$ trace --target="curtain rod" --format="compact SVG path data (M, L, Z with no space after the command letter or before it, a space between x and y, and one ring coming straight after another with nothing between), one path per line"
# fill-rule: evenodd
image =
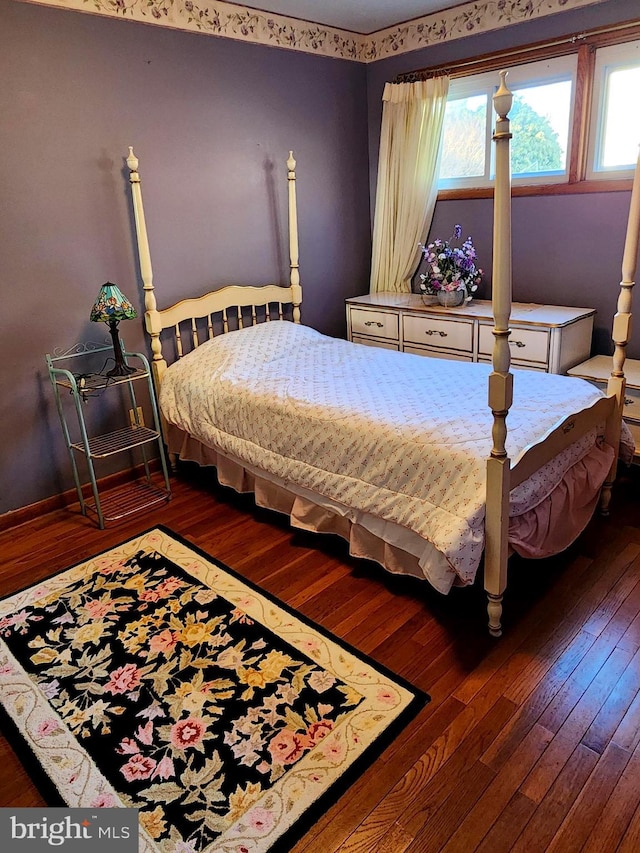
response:
M638 29L638 21L636 20L592 30L546 42L540 42L530 45L485 55L484 57L464 60L398 74L394 79L394 83L408 83L426 80L446 74L451 77L463 76L465 69L479 65L483 69L490 70L492 66L498 66L510 57L516 56L524 59L525 55L545 52L563 46L567 47L580 43L588 43L588 39L621 31Z

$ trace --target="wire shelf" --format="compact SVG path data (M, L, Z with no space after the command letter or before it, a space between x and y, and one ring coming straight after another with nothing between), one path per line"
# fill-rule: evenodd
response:
M151 482L137 481L104 493L101 497L100 501L103 517L105 523L118 521L124 517L158 504L171 500L171 492ZM85 508L94 514L98 515L94 500L85 500Z
M89 456L93 458L101 458L151 442L158 440L160 433L142 426L133 425L128 427L88 439ZM70 445L76 450L84 454L86 453L84 443L77 442Z
M147 370L143 368L137 368L131 373L124 376L116 376L110 377L105 374L99 373L77 374L73 375L77 388L80 393L92 393L127 382L147 377L149 374ZM56 383L61 387L73 389L73 383L68 372L64 371L60 371L56 376Z

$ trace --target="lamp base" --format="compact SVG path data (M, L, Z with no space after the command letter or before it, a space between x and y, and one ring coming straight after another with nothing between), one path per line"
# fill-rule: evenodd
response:
M127 376L135 372L135 368L128 365L123 361L121 364L117 363L112 369L106 372L106 376L110 377L114 377Z
M118 377L127 376L135 372L135 368L128 366L125 361L118 332L118 320L109 320L109 326L113 344L115 364L113 368L106 372L106 376L111 378Z

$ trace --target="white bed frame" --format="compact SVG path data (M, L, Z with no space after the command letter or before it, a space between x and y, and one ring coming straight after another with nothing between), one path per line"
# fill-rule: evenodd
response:
M488 400L494 419L492 434L493 446L487 465L487 487L485 533L484 584L488 597L489 632L494 636L501 636L502 600L507 581L509 502L510 491L574 441L597 425L605 423L605 441L615 449L615 458L601 494L601 510L607 514L616 471L625 387L624 366L626 347L630 335L632 298L640 227L640 156L634 181L623 259L621 288L613 324L614 353L607 395L589 408L564 419L512 463L505 448L507 433L506 419L513 400L513 375L510 371L509 324L511 308L511 223L510 126L508 115L512 104L512 95L506 85L506 70L500 73L500 86L493 99L497 117L494 138L496 149L493 254L493 293L494 335L493 370L489 377ZM184 353L180 325L188 321L193 347L199 344L198 322L206 318L207 338L214 337L214 315L221 317L222 333L234 328L242 328L249 318L254 326L259 319L283 319L289 305L293 322L299 323L302 294L299 277L295 161L291 151L287 160L289 211L290 280L288 287L271 284L262 287L228 286L195 299L184 300L164 310L157 310L137 159L130 147L127 162L130 171L140 267L145 299L145 325L151 341L153 373L158 388L167 367L160 336L164 330L172 330L177 359Z

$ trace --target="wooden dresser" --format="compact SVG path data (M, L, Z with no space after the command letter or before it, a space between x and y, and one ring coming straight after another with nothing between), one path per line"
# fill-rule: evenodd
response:
M625 403L623 416L633 436L636 446L635 463L640 462L640 360L626 359L624 366L626 381ZM579 364L567 372L571 375L586 379L606 391L608 379L612 368L612 356L599 355Z
M378 293L346 299L348 339L358 343L434 357L470 361L491 362L493 348L493 319L491 301L475 300L458 308L443 308L436 303L425 305L420 294ZM513 366L561 374L589 358L595 309L519 303L513 303L510 325L512 330L510 341Z

